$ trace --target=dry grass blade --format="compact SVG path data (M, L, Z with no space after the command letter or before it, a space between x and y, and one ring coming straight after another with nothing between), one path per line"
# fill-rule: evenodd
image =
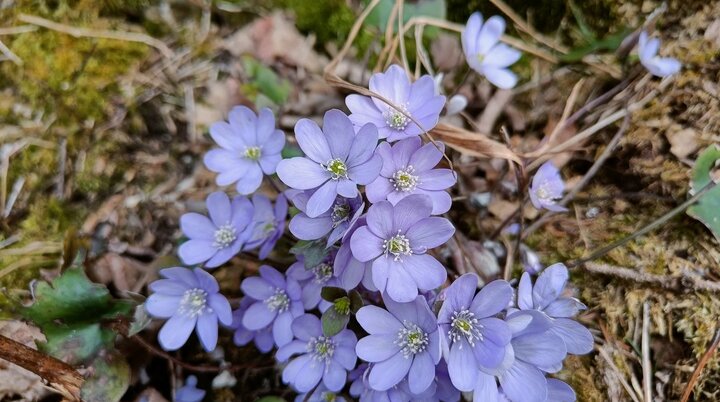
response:
M505 145L489 138L482 134L456 127L444 124L438 124L431 132L433 136L442 141L450 147L462 153L483 158L501 158L521 164L519 156L512 151Z
M696 368L693 372L689 381L688 382L681 398L681 402L685 402L689 401L689 399L696 384L703 370L714 354L720 344L720 329L718 329L713 339L711 344L701 358Z
M74 37L89 37L103 39L109 39L142 43L155 48L162 53L165 57L172 58L175 56L174 52L162 41L145 34L138 33L107 30L99 30L70 26L58 23L36 16L24 14L19 14L18 19L23 22L43 27L52 30L68 34Z

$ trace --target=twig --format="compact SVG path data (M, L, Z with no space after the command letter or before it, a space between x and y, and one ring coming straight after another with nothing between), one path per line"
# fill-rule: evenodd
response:
M646 301L643 305L642 337L641 345L642 355L643 388L645 402L652 402L652 367L650 358L649 331L650 324L649 303Z
M168 58L173 58L176 54L164 42L148 35L139 33L107 30L98 30L86 28L70 26L51 21L40 17L24 14L20 14L17 20L30 24L39 26L76 37L89 37L101 39L105 39L126 41L142 43L155 48Z
M648 274L634 269L599 263L588 262L579 267L579 268L591 273L613 276L619 278L634 282L658 286L665 289L677 292L685 291L689 289L706 291L716 293L720 293L720 283L702 279L695 275L687 274L678 277Z
M603 256L612 250L616 248L624 245L638 237L642 236L661 226L678 214L683 212L687 208L693 204L709 191L713 189L718 184L714 182L710 182L689 199L683 203L654 221L637 231L624 238L603 247L593 252L589 255L567 263L567 267L575 267Z
M714 354L716 350L720 344L720 328L718 328L712 341L710 345L699 361L697 366L693 372L690 379L687 384L681 398L680 402L687 402L689 399L702 371L709 361Z
M14 63L19 66L23 66L23 61L14 53L1 41L0 42L0 52L1 52L10 60Z
M562 45L554 42L538 32L531 26L524 21L514 10L501 0L490 0L491 3L496 6L499 10L507 15L519 29L525 32L537 41L561 53L567 53L568 49Z
M600 355L610 367L612 372L616 375L617 379L619 380L623 387L634 402L641 402L637 396L630 385L628 383L605 349L606 348L598 345L597 349Z
M0 36L5 35L10 35L19 34L23 33L37 31L38 27L34 25L19 25L21 26L5 27L0 28Z
M80 391L85 379L74 368L58 359L44 354L21 343L15 341L0 334L0 358L17 365L36 374L49 383L51 387L63 395L63 397L71 401L81 401Z

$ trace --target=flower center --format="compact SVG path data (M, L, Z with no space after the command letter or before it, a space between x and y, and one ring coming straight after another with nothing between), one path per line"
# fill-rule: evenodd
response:
M227 247L236 240L237 236L235 227L228 223L220 227L215 231L214 235L214 239L213 246L218 249L223 249Z
M405 192L410 192L414 190L417 185L418 181L418 176L414 175L415 170L412 166L408 166L404 169L401 169L396 171L390 179L390 181L393 185L396 191Z
M279 313L285 312L289 307L290 301L284 289L276 288L274 294L266 299L264 302L271 311L276 311Z
M395 109L394 107L390 107L385 111L384 115L387 125L394 130L401 131L405 129L409 123L410 120L406 114L409 114L407 109L405 105L401 105L399 110Z
M340 159L336 158L329 161L323 166L331 175L333 180L338 180L342 178L347 179L348 177L348 173L346 164Z
M539 199L546 203L555 203L559 197L557 197L548 189L548 185L544 183L540 185L536 191L536 194Z
M452 316L451 327L449 331L449 336L454 343L464 337L473 348L476 340L483 341L484 339L481 330L483 327L473 313L466 309L459 311L455 311Z
M207 311L208 312L212 312L211 308L207 306L207 293L204 289L194 288L185 291L181 299L178 309L178 313L190 317L195 317L200 315Z
M335 347L335 343L331 338L323 336L317 337L311 337L307 345L308 354L309 352L315 360L327 362L331 359L334 353Z
M411 323L407 321L403 321L404 328L398 331L397 338L394 343L400 347L405 358L409 358L416 354L424 351L428 344L428 336L419 326L414 323Z
M405 235L400 234L400 232L398 229L398 234L394 236L387 240L383 240L383 246L385 254L391 254L394 256L394 260L397 261L401 260L403 255L408 255L412 254L412 250L410 246L410 242Z
M337 397L335 393L328 391L321 393L321 400L325 402L335 402L337 401Z
M256 161L260 159L262 152L260 147L254 146L250 146L252 147L246 147L244 154L245 157L251 160Z
M478 53L476 57L480 63L483 63L485 58L485 55L480 53Z
M340 223L347 221L350 214L351 209L349 204L341 201L342 202L336 202L333 206L331 214L332 224L333 228L337 227Z
M326 282L332 277L333 271L333 267L326 263L322 263L312 268L312 270L315 276L315 282L321 284Z

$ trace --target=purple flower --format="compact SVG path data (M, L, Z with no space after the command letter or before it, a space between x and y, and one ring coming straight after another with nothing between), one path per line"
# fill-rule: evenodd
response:
M259 330L249 330L242 325L242 320L246 311L255 301L254 299L247 297L242 297L239 308L233 312L233 321L230 327L235 330L233 340L236 345L240 346L244 346L253 341L257 349L264 353L270 352L274 345L274 341L272 331L272 325L269 325Z
M372 263L362 262L356 259L352 254L351 248L349 240L357 229L367 224L365 216L361 216L347 231L342 239L342 243L336 255L333 266L334 268L334 274L337 279L339 284L343 289L348 290L355 289L361 282L366 289L375 292L377 289L372 280Z
M291 233L301 240L312 240L319 239L329 234L327 242L327 247L331 246L344 236L349 227L353 225L363 212L364 204L360 195L354 198L336 197L332 205L328 210L316 217L312 218L305 213L308 201L311 197L313 193L307 192L293 191L289 190L289 197L293 203L301 212L295 215L290 222L289 226Z
M564 212L568 209L556 203L562 198L562 196L565 186L559 171L550 160L540 166L533 179L529 191L530 198L533 205L538 209L544 208L556 212Z
M517 76L507 68L518 61L521 56L520 52L500 42L501 37L505 29L505 20L498 16L491 17L484 24L482 14L476 11L470 17L462 34L462 46L469 66L474 70L487 78L491 83L500 88L507 89L514 87L517 82Z
M242 325L247 329L253 331L261 330L272 323L272 332L275 343L278 347L288 344L292 339L291 326L294 319L304 313L303 304L301 298L301 289L297 281L291 278L287 278L273 267L262 265L259 270L260 276L248 277L241 282L241 289L247 297L255 300L247 309L242 319Z
M376 150L383 160L383 165L379 177L365 188L369 202L375 203L386 199L394 205L400 200L411 194L425 194L431 198L433 207L432 214L437 215L445 213L450 209L452 201L450 196L446 189L454 185L456 181L455 173L449 169L433 169L442 158L443 152L432 143L428 143L423 146L419 137L412 137L397 142L392 146L388 143L381 143Z
M258 116L245 106L236 106L229 112L229 123L223 121L215 123L210 127L210 133L213 139L222 148L210 150L204 157L204 163L209 170L219 173L216 179L217 185L224 186L237 182L236 188L239 194L250 194L258 189L262 181L263 173L269 175L275 173L276 167L281 159L281 151L285 142L285 137L283 131L275 129L275 119L271 110L263 107Z
M206 201L209 217L196 213L185 213L180 220L180 225L183 232L189 239L179 247L178 253L183 262L188 265L193 265L205 262L205 268L215 268L230 260L234 256L239 253L247 236L245 231L251 220L253 213L253 206L245 197L237 196L231 201L224 192L214 192L207 197Z
M160 274L164 279L156 280L148 286L154 293L145 301L145 309L152 317L168 319L158 334L158 341L164 350L177 350L186 343L191 333L195 329L203 347L208 351L214 350L218 340L218 321L225 325L230 325L232 321L232 313L230 305L225 297L219 293L219 286L214 277L200 268L191 269L177 267L160 270Z
M308 119L301 119L295 126L296 140L307 157L297 157L281 161L277 170L278 177L289 187L300 190L316 190L307 201L305 214L313 219L330 209L338 195L347 198L355 198L358 194L357 185L367 185L378 176L382 162L379 156L374 153L378 141L377 128L371 124L365 125L355 134L352 123L343 112L334 109L325 113L322 131L316 123Z
M546 402L575 402L576 398L575 392L573 390L570 386L562 381L551 378L547 378L548 393Z
M551 324L550 331L561 338L567 348L568 352L572 354L586 354L593 350L593 337L589 330L583 325L572 319L581 310L587 307L575 298L562 296L568 279L568 271L564 264L558 263L546 268L538 277L534 287L529 274L523 273L518 288L518 307L522 310L538 310L550 318Z
M251 225L253 226L252 232L244 250L260 247L258 256L261 260L266 258L272 250L284 231L288 208L287 201L284 195L280 194L276 199L274 209L270 200L262 194L255 194L252 198L252 202L254 206L254 212Z
M406 380L397 385L385 391L379 391L375 390L370 387L368 378L371 366L367 364L363 363L354 370L349 373L349 377L351 384L349 391L350 395L359 398L359 402L407 402L412 400L413 396L409 391Z
M292 324L292 334L296 337L293 341L278 350L276 356L278 361L283 362L292 356L298 354L284 369L282 375L283 382L292 384L298 392L303 393L310 391L322 380L322 384L329 390L333 392L341 391L345 384L348 370L352 370L356 364L355 346L358 340L353 332L346 329L332 337L325 337L322 333L320 320L316 316L309 314L305 314L295 319Z
M430 217L432 210L432 203L429 197L417 194L406 197L393 206L389 201L382 201L371 206L367 214L367 225L357 229L350 240L352 255L361 262L372 262L372 277L376 288L398 302L409 302L415 300L419 290L425 291L439 287L445 282L447 275L444 267L433 257L426 253L429 249L442 245L454 234L454 227L447 219L439 217Z
M664 77L672 75L676 73L680 70L681 66L680 62L674 58L668 57L660 57L658 53L660 45L660 40L656 38L648 38L647 32L642 31L639 36L638 49L638 54L642 65L652 74L659 77Z
M196 387L197 383L197 378L193 375L188 376L184 385L176 391L174 402L201 402L205 396L206 392L203 390Z
M321 382L316 389L308 396L308 393L304 393L300 394L295 398L294 402L344 402L347 400L343 397L338 395L335 392L329 391Z
M333 277L333 268L332 263L335 258L335 251L331 250L325 258L316 266L309 268L305 267L304 257L299 257L298 261L291 265L287 272L287 276L297 281L300 285L302 289L302 299L305 311L308 311L316 307L321 301L321 291L323 287L330 286L338 286L337 279Z
M534 275L538 274L544 268L537 253L530 248L524 244L520 244L520 257L521 261L524 271Z
M548 388L545 372L556 372L562 368L562 362L566 355L566 351L560 338L549 331L551 325L548 318L536 311L521 311L512 313L505 320L512 333L512 340L501 366L493 370L482 370L478 373L476 386L474 390L474 402L493 400L507 400L513 402L547 402Z
M349 118L357 128L369 123L377 126L380 139L385 138L390 142L419 135L425 131L429 131L437 125L440 113L445 103L445 97L435 94L435 84L433 78L426 74L415 82L411 84L410 79L403 68L397 65L391 65L385 73L376 73L370 79L368 88L394 104L390 105L377 98L353 94L346 97L346 104L351 113ZM407 117L412 117L421 127Z
M356 347L358 357L372 363L368 377L370 387L379 391L386 391L407 378L410 391L414 394L419 394L428 389L435 379L435 367L441 358L440 339L436 319L423 296L419 296L411 303L397 303L390 299L384 299L387 310L371 305L362 307L356 315L357 321L370 334L359 340Z
M453 282L445 291L445 299L438 315L438 321L444 340L444 345L450 378L457 389L461 391L470 391L475 387L479 368L494 369L500 366L505 358L507 346L511 339L511 332L506 323L495 316L506 308L512 299L513 292L508 282L497 280L485 285L479 293L475 295L479 278L473 274L465 274Z

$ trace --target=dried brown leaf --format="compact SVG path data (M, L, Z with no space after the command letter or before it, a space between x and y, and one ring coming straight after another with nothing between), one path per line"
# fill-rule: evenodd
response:
M460 128L443 124L439 124L429 132L436 139L442 141L448 146L462 153L482 158L499 158L509 160L517 163L521 163L519 156L512 151L505 145L489 138L485 135Z

